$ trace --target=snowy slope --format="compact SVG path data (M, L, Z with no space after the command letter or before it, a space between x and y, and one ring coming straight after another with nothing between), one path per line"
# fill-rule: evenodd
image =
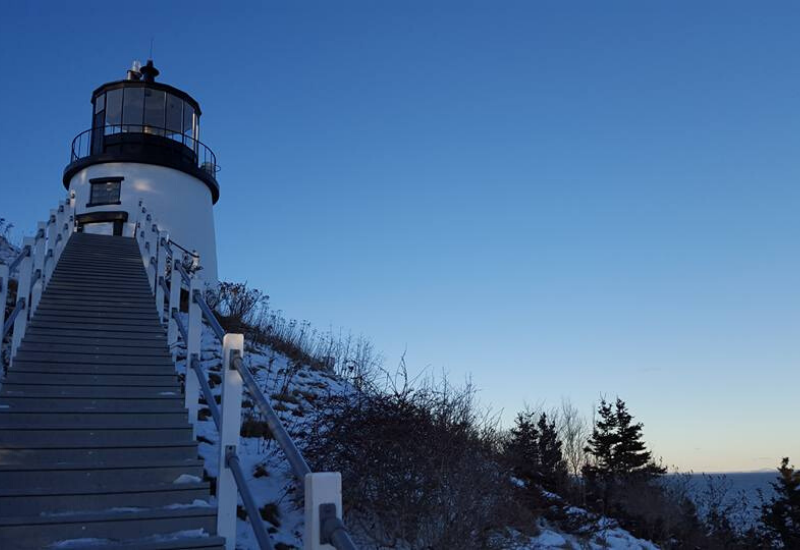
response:
M302 448L304 429L314 408L313 402L320 396L331 393L349 391L347 386L331 374L292 364L285 356L275 353L270 348L245 349L245 362L251 369L264 394L269 398L274 394L280 394L285 387L290 400L271 400L272 404L287 430ZM282 452L273 440L260 437L241 437L240 442L239 457L258 506L276 505L279 523L273 536L273 542L288 545L282 548L302 548L303 518L302 501L298 502L294 497L299 490ZM218 434L212 418L209 416L199 423L198 434L201 438L200 452L205 461L208 474L216 478L219 466ZM213 386L211 391L216 395L221 395L221 386L213 382L221 372L221 346L209 328L203 327L202 364ZM253 533L247 522L239 519L237 547L244 549L258 549ZM243 421L261 418L245 395L243 406ZM178 353L179 359L178 370L185 373L185 349L180 345Z
M285 426L301 449L304 439L304 430L314 413L316 400L324 395L346 393L353 390L346 383L327 372L313 370L304 365L297 365L267 347L245 349L245 361L251 368L263 392L271 401ZM241 437L239 455L258 506L273 505L278 509L278 525L274 525L273 540L278 549L302 548L303 518L302 502L296 498L299 492L284 456L274 441L258 437ZM516 550L528 550L553 548L584 549L658 550L654 544L634 537L611 520L601 518L582 534L566 534L544 521L539 524L540 532L535 538L512 534L508 545ZM200 452L205 460L208 474L214 477L218 474L219 456L218 435L212 419L208 417L199 423L198 433L201 437ZM211 331L205 326L203 333L202 364L212 383L221 370L221 346ZM239 519L237 548L244 550L257 549L257 544L249 524ZM259 419L246 396L243 411L244 422L250 417ZM179 372L185 371L185 350L179 346ZM272 398L284 390L290 400ZM221 387L216 383L212 389L215 395L220 395ZM569 513L586 514L583 510L572 508Z

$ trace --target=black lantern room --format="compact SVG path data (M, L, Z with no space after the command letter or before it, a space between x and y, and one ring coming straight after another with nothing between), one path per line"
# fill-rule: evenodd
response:
M71 178L82 169L95 164L114 162L136 162L164 166L180 170L198 178L209 187L215 204L219 197L219 187L216 179L217 165L214 153L199 141L199 125L201 110L197 101L183 90L155 81L159 73L150 59L141 69L136 63L124 80L106 83L95 90L92 95L93 116L91 128L81 133L73 140L70 164L65 168L63 182L68 189Z

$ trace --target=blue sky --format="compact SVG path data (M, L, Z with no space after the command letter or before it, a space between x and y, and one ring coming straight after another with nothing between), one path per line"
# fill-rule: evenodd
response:
M201 139L218 154L222 192L216 215L221 277L266 289L274 305L321 328L342 326L370 337L393 366L404 351L412 371L447 369L456 381L471 373L483 401L510 416L525 403L555 405L566 396L588 413L601 394L626 398L656 453L684 469L715 471L773 468L785 454L800 462L797 420L800 313L800 129L799 6L790 2L345 2L235 4L180 2L113 5L106 2L0 4L0 216L14 220L20 237L62 193L60 179L72 137L90 126L89 95L98 84L122 77L133 59L147 59L151 37L161 80L191 92L204 108Z

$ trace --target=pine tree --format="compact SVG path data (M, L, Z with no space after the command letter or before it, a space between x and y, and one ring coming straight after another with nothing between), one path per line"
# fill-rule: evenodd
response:
M585 450L593 460L582 469L586 480L588 493L601 501L607 507L617 487L631 481L649 481L667 471L656 465L642 440L642 423L634 423L625 403L619 397L613 405L603 398L598 408L598 418Z
M568 474L567 465L562 452L562 443L558 436L554 420L549 422L546 413L542 413L537 424L539 435L538 447L540 460L539 482L543 489L553 492L558 492L566 486Z
M762 505L762 520L771 543L775 546L779 544L788 549L800 548L800 471L790 467L788 458L783 458L781 465L778 469L778 481L771 483L776 493L769 502Z
M621 399L617 398L616 403L616 420L618 440L613 452L613 470L619 475L630 477L637 476L649 479L658 475L664 474L666 470L656 465L652 459L652 455L647 449L645 444L642 440L642 423L632 423L632 417L627 410L627 406Z
M540 465L539 442L539 434L534 421L534 414L528 411L518 413L515 424L510 431L511 436L506 447L506 453L511 463L514 476L523 482L529 487L537 481Z
M584 450L592 457L594 463L588 464L584 467L584 475L590 478L595 478L604 474L609 474L613 471L614 457L614 450L618 443L617 425L618 421L611 404L602 398L598 410L598 418L595 423L591 437L587 440L587 445Z

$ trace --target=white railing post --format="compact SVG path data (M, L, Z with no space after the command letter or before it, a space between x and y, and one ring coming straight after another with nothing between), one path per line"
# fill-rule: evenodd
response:
M3 327L5 322L5 313L10 277L10 273L8 265L0 264L0 327Z
M45 277L44 281L45 287L49 282L55 267L56 257L56 249L55 251L57 228L57 210L50 210L50 215L47 226L47 239L45 257Z
M155 271L154 266L150 259L156 255L156 246L153 237L151 215L147 214L145 222L142 227L144 247L143 256L143 260L149 283L151 287L151 291L155 291L153 284L153 276Z
M335 550L333 545L321 542L322 523L332 514L342 520L341 474L336 472L307 473L304 481L305 525L304 550Z
M64 201L59 201L56 215L55 230L54 253L54 266L60 258L65 242L63 234L63 228L65 221L65 206Z
M196 434L196 426L199 407L199 383L191 367L191 362L194 355L201 360L202 330L202 312L199 306L193 299L193 292L198 289L202 292L204 285L201 279L196 275L191 278L189 297L189 303L187 337L187 350L185 376L185 404L193 431L193 438Z
M31 289L31 302L28 315L32 316L38 306L43 291L44 283L44 270L45 256L46 234L46 222L39 222L35 239L35 245L33 251L33 272L36 279Z
M144 247L145 239L145 235L143 229L145 225L146 209L145 207L141 207L137 215L137 219L135 223L134 234L136 241L139 246L140 251L143 257L145 256ZM140 203L141 206L141 200Z
M166 282L166 268L168 260L167 251L167 245L169 241L169 234L165 230L158 233L158 243L159 243L156 267L156 291L155 295L156 301L156 305L160 320L163 322L164 318L164 309L165 293L161 281Z
M25 237L23 240L23 252L27 246L31 249L31 253L25 256L19 265L18 278L17 301L24 300L25 307L17 316L14 324L11 353L12 362L26 329L29 311L31 283L33 264L33 260L32 256L35 243L34 237Z
M157 221L154 217L149 227L150 233L149 241L151 242L151 259L150 264L151 268L150 275L152 282L154 294L158 286L158 267L157 262L160 246L158 224L157 226Z
M171 269L170 284L170 291L168 311L168 344L172 353L173 363L176 359L177 353L177 345L179 333L176 320L173 318L173 314L180 311L180 301L182 281L179 270L175 267L179 260L173 256L170 260Z
M223 341L223 371L220 431L219 453L219 472L216 491L218 505L217 518L217 534L226 539L226 550L235 550L238 494L235 479L227 463L227 457L238 450L239 438L241 426L241 412L243 385L241 376L232 364L233 354L243 357L244 339L243 334L225 334ZM260 521L261 517L249 518L253 522Z

